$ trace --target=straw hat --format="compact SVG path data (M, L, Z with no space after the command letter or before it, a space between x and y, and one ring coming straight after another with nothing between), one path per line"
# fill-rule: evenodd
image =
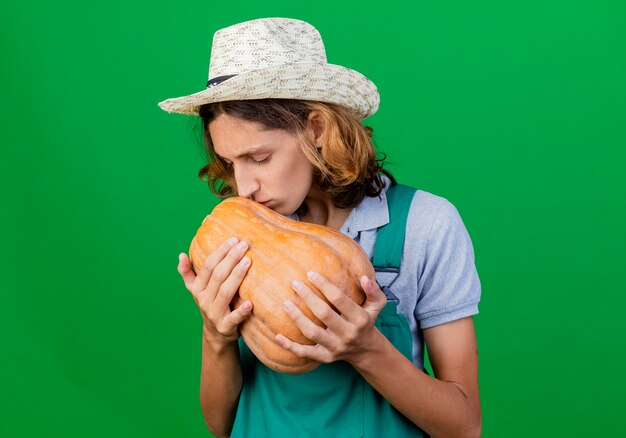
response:
M359 117L365 118L375 113L379 104L379 96L376 86L362 74L348 68L328 63L323 42L319 33L313 26L303 21L284 18L265 18L240 23L217 31L213 37L207 88L191 95L168 99L158 104L165 111L198 116L199 107L204 104L223 101L275 98L310 100L339 104L354 110Z

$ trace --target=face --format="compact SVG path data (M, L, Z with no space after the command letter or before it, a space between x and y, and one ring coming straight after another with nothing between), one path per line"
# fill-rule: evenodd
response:
M313 168L298 144L297 137L284 130L267 130L261 124L244 120L224 114L222 114L209 123L209 130L216 154L232 167L238 195L261 203L283 215L292 214L298 209L311 189L313 181Z

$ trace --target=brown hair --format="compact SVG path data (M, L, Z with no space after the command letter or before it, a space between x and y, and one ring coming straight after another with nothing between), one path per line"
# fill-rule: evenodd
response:
M201 106L199 112L202 122L204 142L209 161L199 172L199 176L207 182L212 192L221 197L228 197L236 194L232 168L215 153L208 127L210 122L222 113L245 120L259 123L268 129L282 129L297 136L303 152L314 168L314 183L330 197L334 205L339 208L348 208L357 206L365 196L379 196L384 186L380 173L387 175L395 185L395 180L391 174L383 168L384 155L378 160L371 138L372 129L361 124L359 119L351 110L339 105L319 102L285 99L262 99L219 102ZM317 112L324 127L321 145L315 145L306 134L308 118L312 110Z

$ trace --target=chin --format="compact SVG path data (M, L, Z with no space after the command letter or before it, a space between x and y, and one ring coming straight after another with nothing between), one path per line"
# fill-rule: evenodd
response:
M283 208L279 207L269 207L270 209L276 213L280 214L284 216L286 216L290 213L286 213Z
M286 206L276 205L277 206L272 205L267 207L279 214L284 216L288 216L294 213L296 211L291 211L291 209L287 208L284 207Z

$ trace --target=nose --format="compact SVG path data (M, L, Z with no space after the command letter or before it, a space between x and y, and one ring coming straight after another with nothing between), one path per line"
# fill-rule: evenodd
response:
M253 173L248 170L246 172L242 169L235 166L234 170L234 174L235 182L237 186L237 190L238 196L246 198L251 198L254 193L261 187L258 180Z

